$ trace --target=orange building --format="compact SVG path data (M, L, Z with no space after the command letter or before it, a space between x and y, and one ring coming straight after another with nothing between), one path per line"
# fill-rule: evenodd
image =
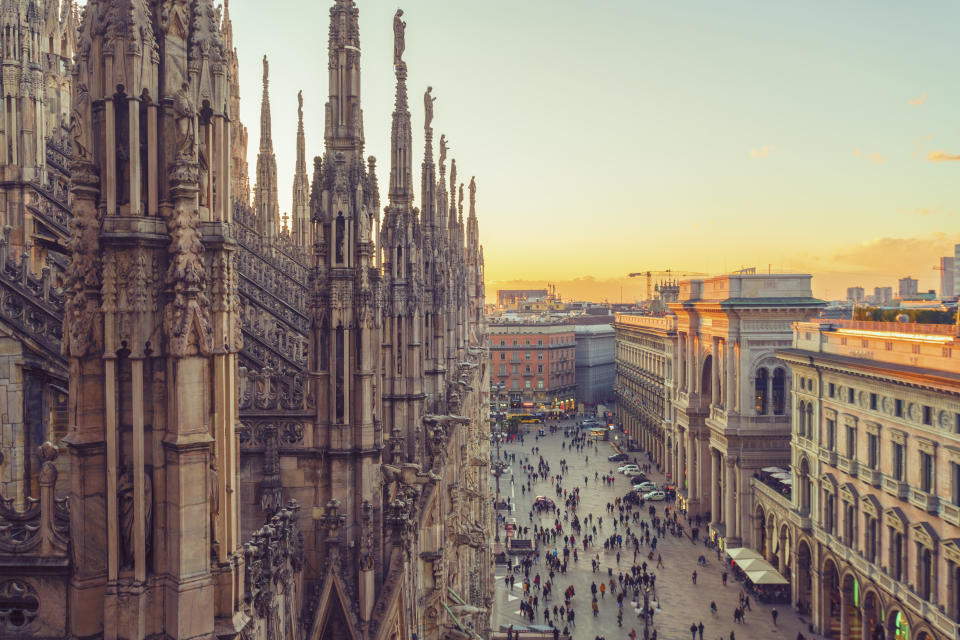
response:
M564 321L506 320L491 320L490 327L491 386L497 387L495 397L500 410L528 409L532 410L573 409L575 390L575 339L574 326Z

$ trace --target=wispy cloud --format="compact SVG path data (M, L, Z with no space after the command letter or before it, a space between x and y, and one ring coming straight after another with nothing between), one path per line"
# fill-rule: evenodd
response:
M922 207L903 211L906 215L923 217L933 215L938 215L944 213L945 210L940 206L933 207Z
M864 151L860 149L855 149L852 153L854 157L860 158L864 158L869 161L876 164L881 164L885 162L886 158L878 152L873 152L868 154Z
M908 100L908 104L911 106L918 106L923 104L927 101L927 96L925 92L919 97L913 98Z
M960 154L950 154L941 150L937 150L931 151L927 154L926 160L930 162L943 162L960 161Z
M762 146L762 147L750 149L750 158L765 158L769 156L774 151L775 147Z

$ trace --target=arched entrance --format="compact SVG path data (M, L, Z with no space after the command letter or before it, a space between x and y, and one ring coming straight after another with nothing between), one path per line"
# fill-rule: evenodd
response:
M824 635L829 638L841 639L841 604L840 581L838 570L833 561L828 559L824 563L822 574L823 576L821 609L823 613L824 629Z
M765 558L767 557L767 529L765 513L762 507L758 505L755 523L755 538L757 545L757 549L761 555Z
M808 614L812 612L812 576L811 571L812 561L810 548L806 541L801 541L798 546L797 561L797 605L801 613Z
M895 610L890 615L887 628L888 636L891 640L910 640L910 626L905 614L901 611Z
M860 613L860 586L856 577L852 574L847 574L843 579L842 602L843 609L842 612L842 622L846 627L847 633L842 637L851 638L862 638L862 631Z
M876 592L871 590L866 592L863 599L863 627L865 631L864 637L870 640L885 640L886 637L884 623L884 615L882 603L877 596Z

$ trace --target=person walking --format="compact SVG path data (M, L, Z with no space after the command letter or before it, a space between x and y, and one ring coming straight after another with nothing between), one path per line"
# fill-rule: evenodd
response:
M695 586L697 579L697 572L695 571L693 571L691 575L692 581L692 582Z
M777 625L778 612L776 608L773 608L771 612L772 619L775 626Z
M691 635L691 640L696 640L697 629L697 625L693 622L690 627Z
M703 640L704 626L704 624L700 621L697 627L699 635L699 640Z
M727 585L728 573L723 571L722 576L722 583L724 587Z

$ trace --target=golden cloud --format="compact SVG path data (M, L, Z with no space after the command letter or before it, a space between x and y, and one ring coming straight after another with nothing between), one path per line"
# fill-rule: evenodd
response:
M943 162L960 161L960 154L954 155L941 150L934 151L930 151L927 155L926 160L930 162Z
M925 91L920 97L907 100L910 106L917 106L921 105L925 103L927 98Z
M761 147L756 149L750 149L750 158L765 158L769 156L772 151L772 149L766 146Z

